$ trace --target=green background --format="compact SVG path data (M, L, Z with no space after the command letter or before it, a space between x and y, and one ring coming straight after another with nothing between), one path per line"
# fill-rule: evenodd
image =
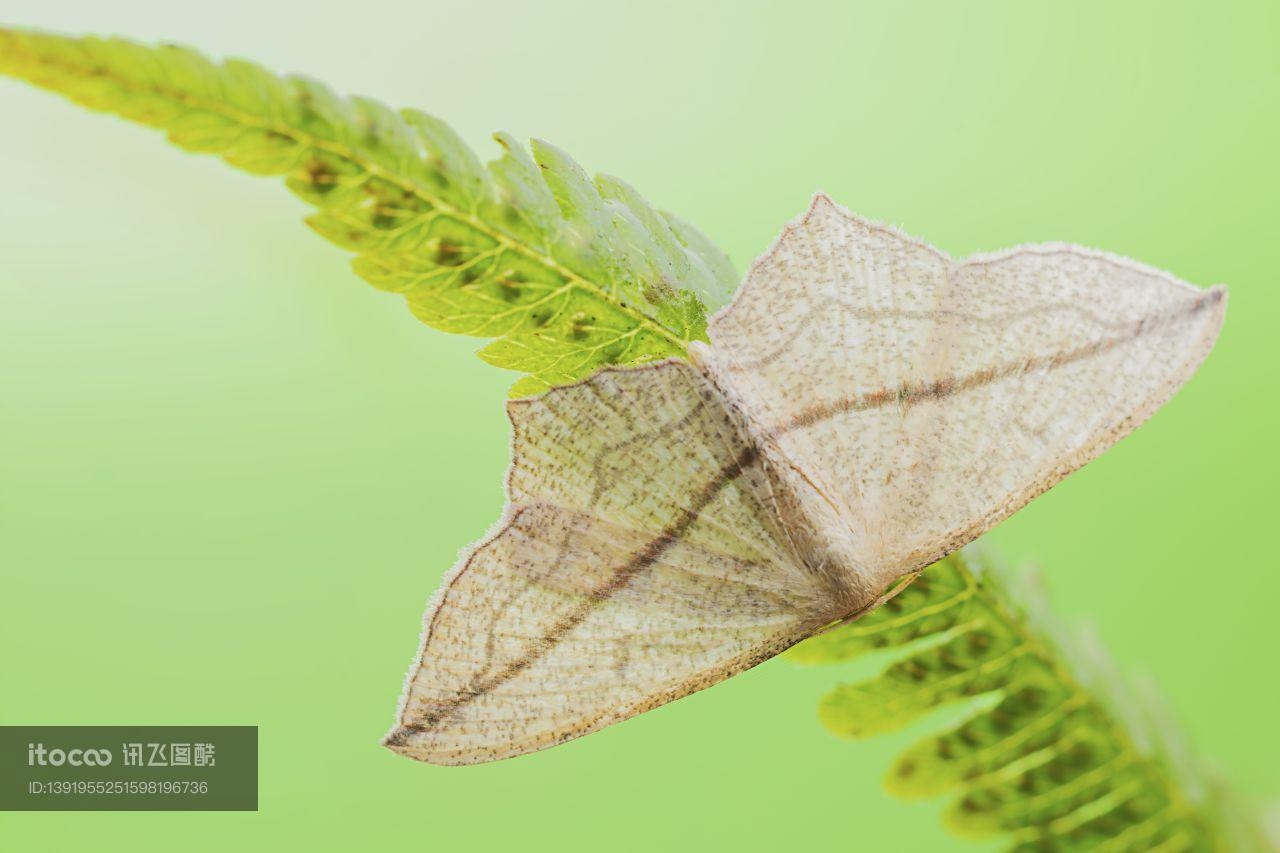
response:
M549 752L488 766L452 770L415 764L378 747L417 641L422 605L459 550L499 515L507 436L500 403L512 378L471 356L478 342L435 333L355 278L341 253L299 225L304 208L279 186L169 148L155 133L83 111L16 82L0 83L0 723L261 725L261 812L254 814L0 814L0 843L6 850L515 849L965 849L937 825L940 804L891 801L878 780L910 734L862 743L838 742L817 725L815 701L843 673L774 661L709 691ZM318 3L22 0L5 5L6 23L185 42L219 55L235 54L446 117L488 156L491 129L547 138L703 227L743 268L820 187L859 213L893 222L957 254L1031 241L1068 240L1133 256L1200 284L1229 283L1232 301L1222 341L1199 375L1153 422L987 537L1007 560L1040 564L1063 615L1092 621L1119 662L1155 676L1195 742L1244 792L1261 799L1280 790L1274 496L1280 193L1280 10L1275 3L562 3Z

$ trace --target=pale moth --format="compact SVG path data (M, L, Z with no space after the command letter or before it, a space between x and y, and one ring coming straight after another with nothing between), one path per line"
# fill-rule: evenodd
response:
M735 299L710 322L710 345L691 344L690 358L602 371L584 381L507 404L514 437L505 513L493 532L463 555L429 605L419 654L411 669L387 746L404 755L436 764L468 764L500 759L553 746L692 693L764 661L827 626L870 610L888 587L980 535L1139 426L1187 380L1210 351L1224 318L1225 289L1201 290L1137 262L1069 245L1034 245L957 261L918 239L851 214L821 194L752 267Z

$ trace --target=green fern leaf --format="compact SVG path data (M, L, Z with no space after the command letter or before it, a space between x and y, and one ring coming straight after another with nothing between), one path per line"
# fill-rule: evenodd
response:
M1154 745L1117 715L1123 704L1085 687L1066 666L1063 651L1010 603L1013 599L992 572L960 553L937 563L878 610L802 643L787 653L793 661L809 664L844 663L875 651L896 652L898 657L873 678L833 688L820 702L819 718L835 734L852 739L899 730L938 708L967 703L968 714L952 728L909 747L892 766L885 781L890 792L905 799L956 794L944 817L950 830L969 838L1008 833L1016 851L1135 850L1264 850L1248 821L1238 820L1226 795L1202 791L1199 779L1180 776L1172 762L1169 736ZM1048 615L1041 613L1034 624L1045 625Z
M306 221L321 235L355 254L355 272L376 287L403 295L416 318L443 331L495 339L479 353L489 363L530 374L512 389L519 395L578 380L604 364L631 364L684 354L688 341L706 339L706 308L723 302L738 281L726 257L689 225L654 209L628 185L611 176L592 180L570 157L547 143L534 142L532 156L506 135L497 136L503 155L486 167L443 121L416 110L396 112L369 98L340 98L320 83L301 77L279 77L241 59L215 64L194 51L176 46L147 47L119 39L75 38L0 29L0 71L60 93L88 107L164 129L173 143L192 151L218 154L232 165L254 174L284 176L287 187L318 210Z

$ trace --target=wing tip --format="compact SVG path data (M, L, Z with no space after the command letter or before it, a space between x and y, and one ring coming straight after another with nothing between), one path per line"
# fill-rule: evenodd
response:
M418 727L413 727L402 724L398 724L386 733L381 740L381 745L394 750L404 746L407 742L411 734L422 730Z
M1225 285L1217 284L1205 289L1194 288L1194 295L1190 303L1194 312L1207 314L1209 318L1208 328L1210 345L1216 340L1224 323L1229 292Z
M421 748L412 744L413 736L420 734L424 731L422 727L398 723L383 736L380 742L382 746L398 754L413 758L419 758L418 753L422 752Z
M1207 331L1204 357L1207 357L1208 353L1216 343L1224 324L1229 294L1228 288L1220 283L1200 292L1198 299L1199 303L1208 309L1211 318Z
M595 730L579 731L547 739L503 739L472 742L465 745L450 736L450 730L434 726L400 722L384 735L379 744L396 754L419 762L442 767L468 766L491 763L543 750Z
M812 195L809 206L807 210L807 215L811 215L817 212L831 212L838 211L840 207L827 192L821 189L816 189Z
M486 760L484 757L469 756L464 753L435 751L416 741L427 729L410 724L398 724L384 735L380 744L398 755L435 766L458 766L477 763Z
M808 205L802 213L786 223L765 251L756 257L750 265L742 283L731 300L712 317L711 324L730 313L734 306L752 286L753 282L774 258L778 256L791 241L826 223L836 222L898 241L917 250L925 251L941 262L950 263L955 262L951 255L926 240L887 222L864 216L837 202L823 189L813 191Z
M864 216L837 202L825 190L819 189L814 192L804 213L784 226L783 230L770 249L753 263L752 270L776 250L786 236L803 229L817 218L834 218L870 232L886 235L919 249L925 250L941 260L952 262L952 258L948 253L924 239L887 222Z

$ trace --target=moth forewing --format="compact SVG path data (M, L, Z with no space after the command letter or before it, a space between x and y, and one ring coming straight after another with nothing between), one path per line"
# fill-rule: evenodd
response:
M753 266L735 300L712 320L709 347L691 346L692 363L673 361L598 373L583 382L511 404L513 455L504 523L455 567L427 615L421 648L386 745L410 757L447 765L487 761L550 747L708 686L766 659L834 621L865 610L887 586L970 541L1131 431L1188 380L1213 345L1225 311L1224 289L1199 290L1155 269L1107 254L1065 245L1030 246L958 262L920 240L852 215L821 195Z

